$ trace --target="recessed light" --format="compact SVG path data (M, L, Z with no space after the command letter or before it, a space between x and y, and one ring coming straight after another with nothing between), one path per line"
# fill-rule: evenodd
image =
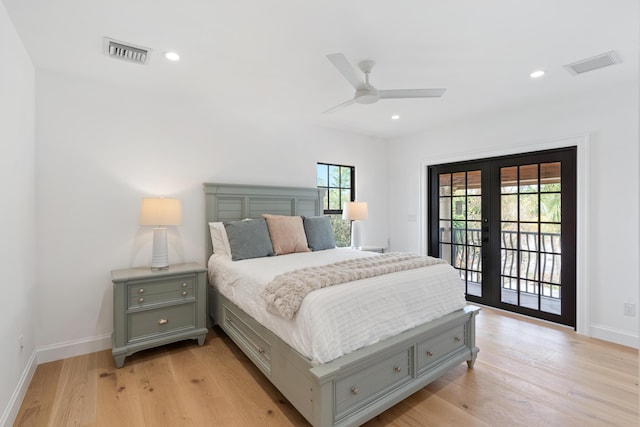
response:
M393 120L397 120L401 117L398 115L392 115L391 118Z
M541 70L534 70L530 75L531 78L538 78L542 77L545 73L545 71Z
M167 52L166 51L165 56L168 60L174 61L178 61L180 58L180 57L177 53L173 52Z

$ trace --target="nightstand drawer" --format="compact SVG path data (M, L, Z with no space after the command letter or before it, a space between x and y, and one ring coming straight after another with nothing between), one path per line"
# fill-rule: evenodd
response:
M138 294L133 296L129 296L128 307L130 309L141 308L160 303L173 302L178 302L193 298L194 296L193 289L187 288L188 289L173 290L169 292L142 294Z
M193 289L193 284L194 280L193 275L189 277L181 277L177 278L153 281L142 281L128 284L128 290L129 300L132 301L137 300L141 297L146 298L147 295L166 293L174 291L180 291Z
M141 339L145 339L151 336L157 335L168 334L180 330L194 328L196 320L195 317L195 305L190 303L171 307L142 311L128 314L128 342L134 342Z

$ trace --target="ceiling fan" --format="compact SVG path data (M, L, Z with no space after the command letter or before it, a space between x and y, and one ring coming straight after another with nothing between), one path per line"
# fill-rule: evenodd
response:
M359 63L359 68L364 74L366 80L363 81L342 53L328 54L327 57L347 80L356 90L354 97L323 112L330 113L355 103L366 104L370 104L375 103L382 99L415 98L422 98L441 97L447 88L418 89L409 89L379 90L369 83L369 77L375 62L370 60L366 60Z

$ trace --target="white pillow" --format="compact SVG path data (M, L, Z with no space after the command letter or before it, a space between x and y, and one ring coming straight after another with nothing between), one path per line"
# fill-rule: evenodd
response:
M217 255L225 255L231 257L231 250L226 230L224 224L221 222L210 222L209 224L211 239L213 247L213 252Z

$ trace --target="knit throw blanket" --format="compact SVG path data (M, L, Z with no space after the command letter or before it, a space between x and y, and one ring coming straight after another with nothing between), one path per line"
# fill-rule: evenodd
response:
M268 311L287 319L292 319L298 310L305 296L315 290L348 282L410 269L445 263L443 259L406 253L392 252L369 257L352 259L317 267L310 267L287 272L276 276L265 288L260 295L266 302Z

